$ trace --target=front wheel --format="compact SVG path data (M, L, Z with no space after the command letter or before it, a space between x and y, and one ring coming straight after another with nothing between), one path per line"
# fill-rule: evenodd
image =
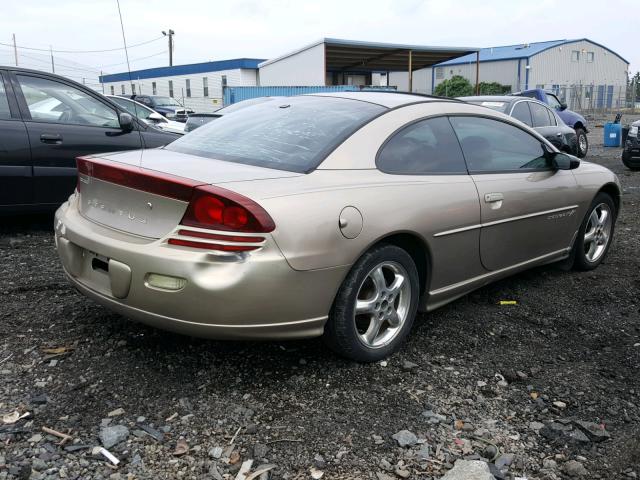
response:
M325 329L324 338L329 347L341 355L360 362L373 362L383 359L398 349L410 331L416 314L420 289L417 268L411 257L405 250L393 245L381 245L365 253L356 263L345 279L338 292Z
M625 152L623 152L622 157L622 161L623 163L628 169L633 170L639 170L640 166L635 166L631 163L630 158Z
M586 131L582 128L579 127L575 129L577 140L577 153L576 157L583 158L587 155L589 145L587 136Z
M616 207L610 195L603 193L599 193L594 199L580 228L574 247L574 268L581 270L591 270L596 268L604 259L612 241L616 216Z

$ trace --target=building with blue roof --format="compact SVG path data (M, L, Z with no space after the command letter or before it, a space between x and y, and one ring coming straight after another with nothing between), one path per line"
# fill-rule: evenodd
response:
M157 95L173 97L186 107L198 112L210 112L219 109L222 105L224 86L254 86L258 84L258 65L266 59L248 58L231 59L190 64L161 67L102 75L100 81L104 88L104 93L114 95Z
M570 108L607 107L611 108L623 104L628 75L629 63L624 57L605 46L588 39L584 38L535 42L479 49L479 66L476 65L476 53L470 54L439 63L433 67L413 72L413 91L432 94L440 83L456 75L465 76L474 86L476 81L476 70L479 69L479 82L497 82L513 92L536 88L555 91L568 103ZM389 84L402 89L407 89L407 74L398 72L389 74Z

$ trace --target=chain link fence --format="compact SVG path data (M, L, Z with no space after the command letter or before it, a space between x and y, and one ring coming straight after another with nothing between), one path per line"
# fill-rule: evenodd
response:
M594 116L605 116L620 113L630 113L635 114L640 108L639 86L631 82L627 85L537 85L536 88L540 88L553 93L563 102L567 104L567 108L585 115Z

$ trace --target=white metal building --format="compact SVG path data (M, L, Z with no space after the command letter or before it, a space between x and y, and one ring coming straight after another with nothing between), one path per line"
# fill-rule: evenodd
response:
M113 74L100 76L100 82L104 85L104 94L123 95L141 94L169 96L181 102L185 107L190 108L198 112L209 112L217 110L222 106L223 86L254 86L258 84L258 64L264 61L263 59L245 58L234 59L168 67L161 67Z
M330 38L323 38L318 41L286 54L259 64L260 86L322 86L345 85L386 85L387 73L399 71L405 72L405 79L411 77L407 73L422 69L441 62L477 52L476 48L409 45L359 41Z
M583 95L582 102L590 100L615 106L624 96L628 74L629 62L611 49L585 38L586 39L560 40L486 48L480 49L479 62L479 82L496 82L510 87L513 92L537 87L556 91L571 104L577 95ZM457 74L467 78L474 86L476 81L476 55L472 54L441 63L433 67L413 72L413 91L431 94L439 83ZM389 84L404 90L408 88L408 78L405 72L390 73Z

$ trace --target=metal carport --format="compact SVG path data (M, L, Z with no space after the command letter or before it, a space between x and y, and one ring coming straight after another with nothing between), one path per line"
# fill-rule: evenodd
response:
M409 92L413 88L413 71L433 66L439 63L466 55L479 52L479 48L409 45L359 41L329 38L323 38L324 48L325 72L332 75L350 72L362 72L366 73L379 72L391 72L404 71L408 72Z

